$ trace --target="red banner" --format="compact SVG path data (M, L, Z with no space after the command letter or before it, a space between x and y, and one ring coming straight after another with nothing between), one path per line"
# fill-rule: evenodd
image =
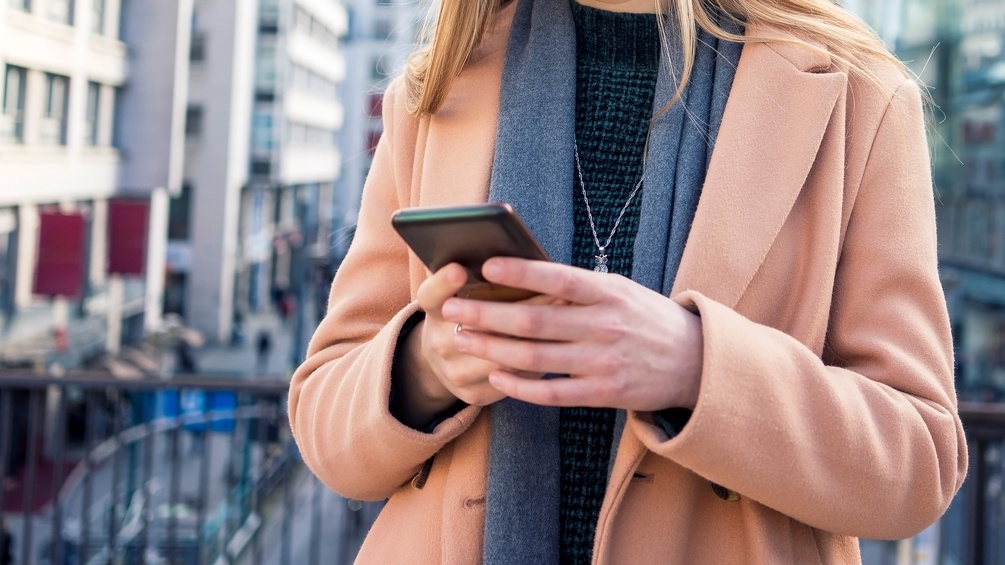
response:
M33 290L36 295L76 298L81 294L84 271L85 218L81 213L40 212L39 241Z
M145 254L147 238L149 209L149 201L136 199L118 199L109 201L108 226L108 274L142 276L145 270Z

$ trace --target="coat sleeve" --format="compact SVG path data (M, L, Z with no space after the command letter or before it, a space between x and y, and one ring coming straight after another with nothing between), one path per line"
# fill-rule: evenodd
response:
M468 408L440 423L430 434L419 432L398 421L389 412L392 361L402 329L419 310L411 297L407 248L390 226L392 212L409 204L408 170L413 155L395 155L399 152L414 151L415 119L404 111L397 81L387 89L383 111L384 129L365 185L355 237L332 285L327 313L310 341L305 362L294 372L289 393L289 417L292 431L305 463L326 485L344 496L365 500L387 499L394 490L412 478L427 459L470 426L477 414L477 408Z
M912 536L939 518L961 486L967 467L967 446L956 405L949 320L937 269L934 205L920 93L914 81L906 81L893 96L879 125L853 206L837 271L823 359L790 335L756 323L695 291L681 294L674 299L702 316L704 357L699 401L687 424L673 439L652 423L650 414L632 414L630 423L648 449L744 496L811 526L837 534L890 539Z

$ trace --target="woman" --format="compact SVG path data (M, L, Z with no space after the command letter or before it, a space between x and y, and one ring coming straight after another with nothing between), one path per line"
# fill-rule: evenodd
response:
M649 0L444 0L430 47L418 53L384 98L385 131L366 185L355 242L334 282L328 311L291 386L289 418L306 462L323 481L346 497L389 500L358 556L364 563L858 563L857 537L898 538L913 535L941 516L964 478L967 456L953 388L950 331L937 271L933 203L919 89L876 39L852 17L824 0L680 0L665 5ZM468 203L507 200L521 213L555 263L496 258L482 272L489 281L536 291L541 297L515 305L454 298L467 276L457 264L429 274L391 230L389 216L401 207Z

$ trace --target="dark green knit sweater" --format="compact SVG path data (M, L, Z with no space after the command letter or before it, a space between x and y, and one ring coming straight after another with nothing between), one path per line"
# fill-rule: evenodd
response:
M576 137L586 190L601 246L605 243L618 216L643 172L643 150L651 116L660 57L659 34L655 15L618 13L584 7L573 1L572 5L577 34L577 84ZM560 431L561 467L561 563L566 564L590 563L596 525L606 486L615 417L613 409L567 408L561 410ZM607 250L609 272L630 276L642 199L640 190L626 212ZM574 171L575 185L570 187L574 205L573 263L578 266L592 269L597 251L577 175Z

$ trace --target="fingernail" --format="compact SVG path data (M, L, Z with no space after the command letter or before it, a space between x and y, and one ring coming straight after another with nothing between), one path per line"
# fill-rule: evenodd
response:
M496 277L501 275L503 271L501 266L498 261L490 260L484 264L483 269L483 274L488 277Z
M442 316L450 321L456 321L452 319L459 314L460 310L459 305L453 300L447 300L441 309Z

